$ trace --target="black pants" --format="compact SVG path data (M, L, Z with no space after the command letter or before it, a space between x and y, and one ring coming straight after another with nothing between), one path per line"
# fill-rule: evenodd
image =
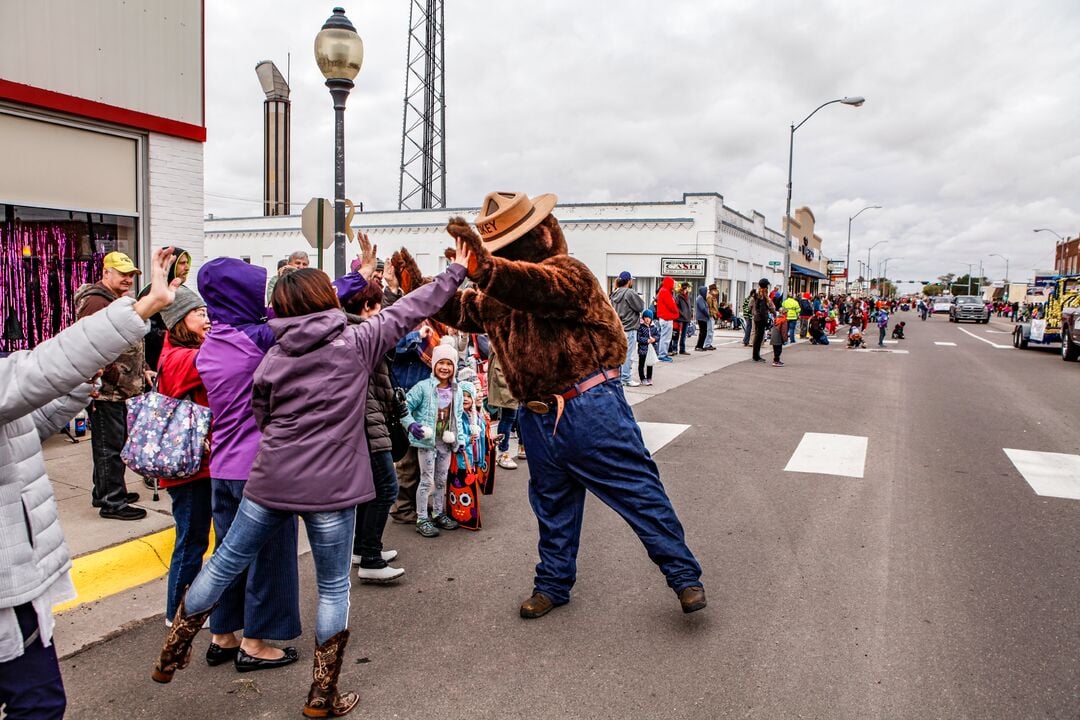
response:
M699 350L704 349L708 326L708 321L697 321L698 329L698 339L695 348Z
M780 360L783 348L783 345L776 345L772 345L773 353L773 362L779 362Z
M391 507L397 497L398 485L391 451L371 452L370 459L376 498L357 507L353 553L361 557L361 566L370 569L378 569L387 565L381 558L382 546L382 537Z
M752 359L757 360L762 359L760 354L766 328L766 322L754 319L753 324L753 350Z
M64 715L66 707L66 698L54 644L44 648L42 640L38 637L26 645L23 655L15 659L0 664L0 705L5 705L5 717L9 720L60 720ZM16 616L25 643L38 629L37 616L30 603L15 607Z
M93 403L93 408L90 417L92 458L93 462L93 483L92 498L100 503L101 509L116 509L126 505L125 465L119 456L127 439L126 416L126 406L124 402L104 401L98 400Z
M646 367L647 354L638 354L638 360L639 358L638 367L639 380L643 381L647 379L652 379L653 373L653 367L651 366Z

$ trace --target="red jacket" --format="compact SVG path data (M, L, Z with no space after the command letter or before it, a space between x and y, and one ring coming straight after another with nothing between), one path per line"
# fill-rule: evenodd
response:
M656 298L657 316L658 319L668 321L674 321L679 319L680 315L674 294L674 280L670 277L665 277L662 281L661 288Z
M172 345L170 335L166 333L158 367L158 392L179 399L185 398L193 400L198 405L209 407L207 392L198 373L195 364L198 349L189 348ZM171 487L210 477L209 462L209 452L204 455L200 469L191 477L176 480L160 479L160 487Z

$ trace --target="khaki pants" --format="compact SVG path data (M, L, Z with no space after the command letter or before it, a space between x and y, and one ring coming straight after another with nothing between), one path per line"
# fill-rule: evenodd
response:
M397 498L390 511L390 516L395 522L407 524L416 522L416 493L419 483L420 475L417 448L411 446L403 459L395 464L395 469L398 481L398 489Z

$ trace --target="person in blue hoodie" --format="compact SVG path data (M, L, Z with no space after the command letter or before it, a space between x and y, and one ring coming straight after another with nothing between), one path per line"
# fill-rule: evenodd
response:
M712 321L708 304L708 288L703 284L698 290L698 296L695 301L695 308L694 312L696 321L698 326L698 339L695 347L695 351L704 351L708 349L714 349L710 346L706 347L706 341L709 335L709 327Z

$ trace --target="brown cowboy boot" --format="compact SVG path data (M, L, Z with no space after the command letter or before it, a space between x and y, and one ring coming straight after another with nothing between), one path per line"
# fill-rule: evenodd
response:
M175 672L187 666L191 656L191 643L214 608L192 615L185 615L185 598L180 604L152 674L152 680L161 683L170 683Z
M344 657L344 651L350 632L346 629L336 634L314 650L313 679L307 702L303 709L303 716L314 718L335 717L343 716L355 708L359 701L359 695L353 692L338 693L337 684Z

